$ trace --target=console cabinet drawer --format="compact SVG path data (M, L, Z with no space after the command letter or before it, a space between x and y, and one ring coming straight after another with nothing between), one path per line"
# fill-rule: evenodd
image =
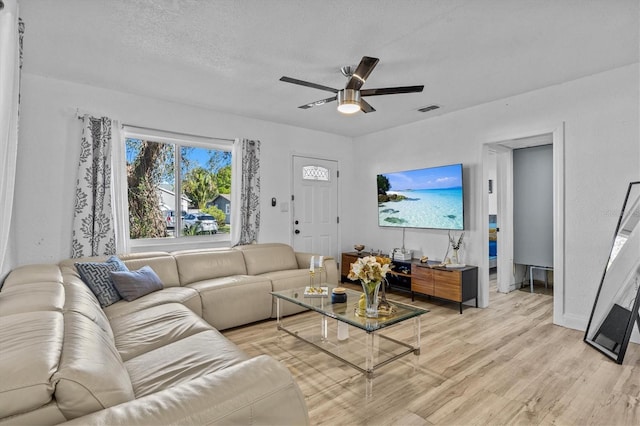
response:
M430 268L420 267L412 264L411 283L411 291L431 296L435 295L434 290L434 283L433 272Z
M428 268L417 266L414 264L412 268L412 293L430 296L440 299L458 303L462 314L462 303L470 300L475 299L477 308L477 267L469 266L459 269L446 269L439 267L432 267Z
M438 297L458 302L462 302L462 284L461 273L458 271L446 271L437 270L433 271L435 286L435 296Z

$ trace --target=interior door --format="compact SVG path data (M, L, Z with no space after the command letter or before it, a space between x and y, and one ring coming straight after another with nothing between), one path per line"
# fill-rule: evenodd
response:
M338 222L337 201L338 197L337 184L337 161L298 156L293 156L293 197L292 201L293 235L293 246L296 251L316 253L338 259Z

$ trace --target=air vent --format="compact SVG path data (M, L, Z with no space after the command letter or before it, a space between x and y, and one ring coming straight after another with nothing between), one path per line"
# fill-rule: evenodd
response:
M438 105L431 105L429 106L428 106L418 109L419 112L426 112L438 109L441 107Z

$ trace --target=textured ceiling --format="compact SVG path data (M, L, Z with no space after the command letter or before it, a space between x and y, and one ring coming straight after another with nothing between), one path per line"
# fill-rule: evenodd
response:
M25 72L169 100L260 119L350 136L357 136L408 123L638 62L639 50L639 0L333 0L317 1L297 0L19 0L20 13L25 23ZM425 84L423 93L367 97L377 112L346 117L337 112L335 102L303 111L297 106L327 97L328 92L281 82L277 79L284 75L341 89L347 80L338 72L342 65L356 65L364 54L381 59L363 88ZM422 114L416 109L433 104L442 105L441 109Z

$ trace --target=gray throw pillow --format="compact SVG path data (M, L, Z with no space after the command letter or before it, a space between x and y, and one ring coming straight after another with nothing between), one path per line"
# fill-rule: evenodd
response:
M109 274L114 271L126 271L128 270L124 263L116 256L111 256L106 262L102 263L91 262L81 263L76 263L75 265L83 282L90 288L100 303L101 307L106 307L122 299L113 283Z
M119 271L110 272L111 278L119 294L127 301L132 301L140 297L163 288L163 284L158 276L150 266L144 266L137 271L133 271L117 272Z

